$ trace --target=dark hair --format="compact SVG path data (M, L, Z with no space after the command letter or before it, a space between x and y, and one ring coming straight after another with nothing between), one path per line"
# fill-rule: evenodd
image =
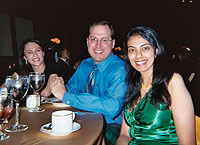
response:
M130 37L136 35L138 35L148 41L153 48L154 49L154 53L156 53L157 48L157 52L153 67L153 75L152 88L150 92L152 96L153 104L154 102L155 106L159 108L159 104L162 102L166 108L167 107L171 104L171 102L170 95L167 88L168 83L171 78L173 73L168 69L167 71L167 67L163 64L166 62L165 59L164 55L163 55L165 51L163 46L158 36L155 31L148 27L144 26L137 26L129 31L126 37L124 44L125 49L126 73L127 93L127 98L126 103L135 103L140 96L141 85L142 83L141 74L136 70L134 68L130 63L129 59L128 58L128 52L127 43Z
M20 72L23 74L27 74L31 71L33 71L33 70L31 66L28 62L26 64L26 60L24 58L24 50L27 43L32 42L38 44L41 48L44 53L44 49L42 48L44 48L40 41L36 39L29 39L31 38L24 40L21 45L20 47L19 54L19 58L20 66L22 71Z
M115 39L115 36L113 26L108 22L104 20L99 20L97 21L96 21L90 24L89 26L88 37L90 34L91 28L95 26L99 26L99 25L103 26L107 25L108 26L110 30L112 40L113 39Z

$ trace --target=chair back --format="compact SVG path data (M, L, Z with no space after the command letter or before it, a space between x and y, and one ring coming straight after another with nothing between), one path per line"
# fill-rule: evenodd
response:
M195 118L196 124L196 137L197 145L200 145L200 116L199 118L196 114Z

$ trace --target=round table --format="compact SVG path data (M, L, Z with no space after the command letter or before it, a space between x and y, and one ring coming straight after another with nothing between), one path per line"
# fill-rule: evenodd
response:
M45 109L45 111L43 112L30 112L29 113L28 108L24 107L20 108L20 123L28 125L28 129L24 131L20 132L8 133L10 134L10 138L6 140L1 141L0 144L7 145L33 145L31 144L38 145L91 145L95 143L96 144L103 144L103 129L104 121L103 116L99 113L87 112L83 112L85 113L77 115L76 113L75 121L81 125L81 128L75 132L72 133L65 136L54 136L47 134L44 133L40 131L41 126L43 125L51 122L51 113L54 111L61 110L65 110L80 111L76 109L71 107L63 107L55 106L51 104L45 104L40 107ZM9 122L8 124L4 125L4 129L7 126L13 125L14 123L15 118L13 117Z

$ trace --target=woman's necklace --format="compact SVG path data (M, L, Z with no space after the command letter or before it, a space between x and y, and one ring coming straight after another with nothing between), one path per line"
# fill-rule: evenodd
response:
M149 89L152 85L153 84L144 85L142 82L142 88L147 89Z
M145 75L145 78L144 78L144 75L143 76L141 76L141 79L142 79L142 87L145 90L149 89L150 87L152 87L152 81L151 80L152 80L152 75ZM144 84L144 82L147 82ZM144 81L145 79L146 81ZM151 83L150 83L151 82ZM146 85L145 85L146 84Z

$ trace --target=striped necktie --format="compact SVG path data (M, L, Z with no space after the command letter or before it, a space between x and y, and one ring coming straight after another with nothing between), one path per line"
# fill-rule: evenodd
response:
M91 93L92 95L93 90L96 77L96 76L98 69L96 64L95 66L94 64L93 69L90 73L87 79L86 87L86 91L87 93Z

